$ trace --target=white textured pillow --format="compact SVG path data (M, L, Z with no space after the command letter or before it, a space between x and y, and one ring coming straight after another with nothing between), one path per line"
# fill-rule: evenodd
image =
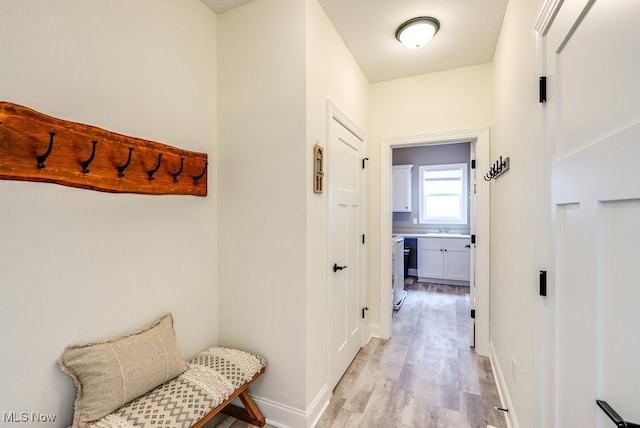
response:
M58 362L61 370L72 378L77 388L74 410L73 427L82 427L88 422L97 420L185 371L187 367L177 347L172 316L168 313L146 329L123 337L102 342L80 345L72 345L67 347Z

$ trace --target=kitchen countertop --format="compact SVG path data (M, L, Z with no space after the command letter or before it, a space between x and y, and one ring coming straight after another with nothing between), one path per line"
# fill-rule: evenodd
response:
M394 233L393 236L401 236L405 238L449 238L470 239L470 234L451 233Z

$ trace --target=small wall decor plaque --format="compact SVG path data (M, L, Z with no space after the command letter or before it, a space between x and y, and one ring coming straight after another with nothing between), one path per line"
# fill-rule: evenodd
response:
M318 144L315 144L314 147L314 185L314 193L323 193L324 162L324 148Z

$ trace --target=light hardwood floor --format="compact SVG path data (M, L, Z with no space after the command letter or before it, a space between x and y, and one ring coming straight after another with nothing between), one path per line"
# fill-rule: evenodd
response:
M500 404L488 358L477 356L468 345L468 294L466 288L414 282L411 277L407 282L408 295L401 309L394 313L392 338L388 340L372 339L358 354L337 386L328 407L318 423L317 428L359 427L380 428L394 427L403 428L485 428L489 426L506 428L504 414L496 409ZM251 426L228 417L221 416L214 419L206 428L247 428Z

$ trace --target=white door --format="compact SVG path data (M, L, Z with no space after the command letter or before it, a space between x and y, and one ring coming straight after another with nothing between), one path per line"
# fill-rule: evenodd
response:
M629 422L640 423L640 318L637 311L640 298L640 282L637 269L640 238L640 179L638 163L640 155L640 2L636 0L566 0L553 3L557 9L549 14L549 22L543 29L543 42L548 86L545 116L551 175L550 289L545 301L551 311L550 352L553 356L548 369L554 397L544 404L544 426L567 427L611 427L615 426L596 405L596 400L604 400Z
M343 125L344 120L340 121L332 114L327 154L328 161L327 178L329 189L330 218L329 223L329 292L329 327L328 340L329 344L328 367L329 386L333 389L338 382L361 347L363 323L362 316L361 280L362 224L362 161L363 141ZM388 291L391 293L391 283Z

